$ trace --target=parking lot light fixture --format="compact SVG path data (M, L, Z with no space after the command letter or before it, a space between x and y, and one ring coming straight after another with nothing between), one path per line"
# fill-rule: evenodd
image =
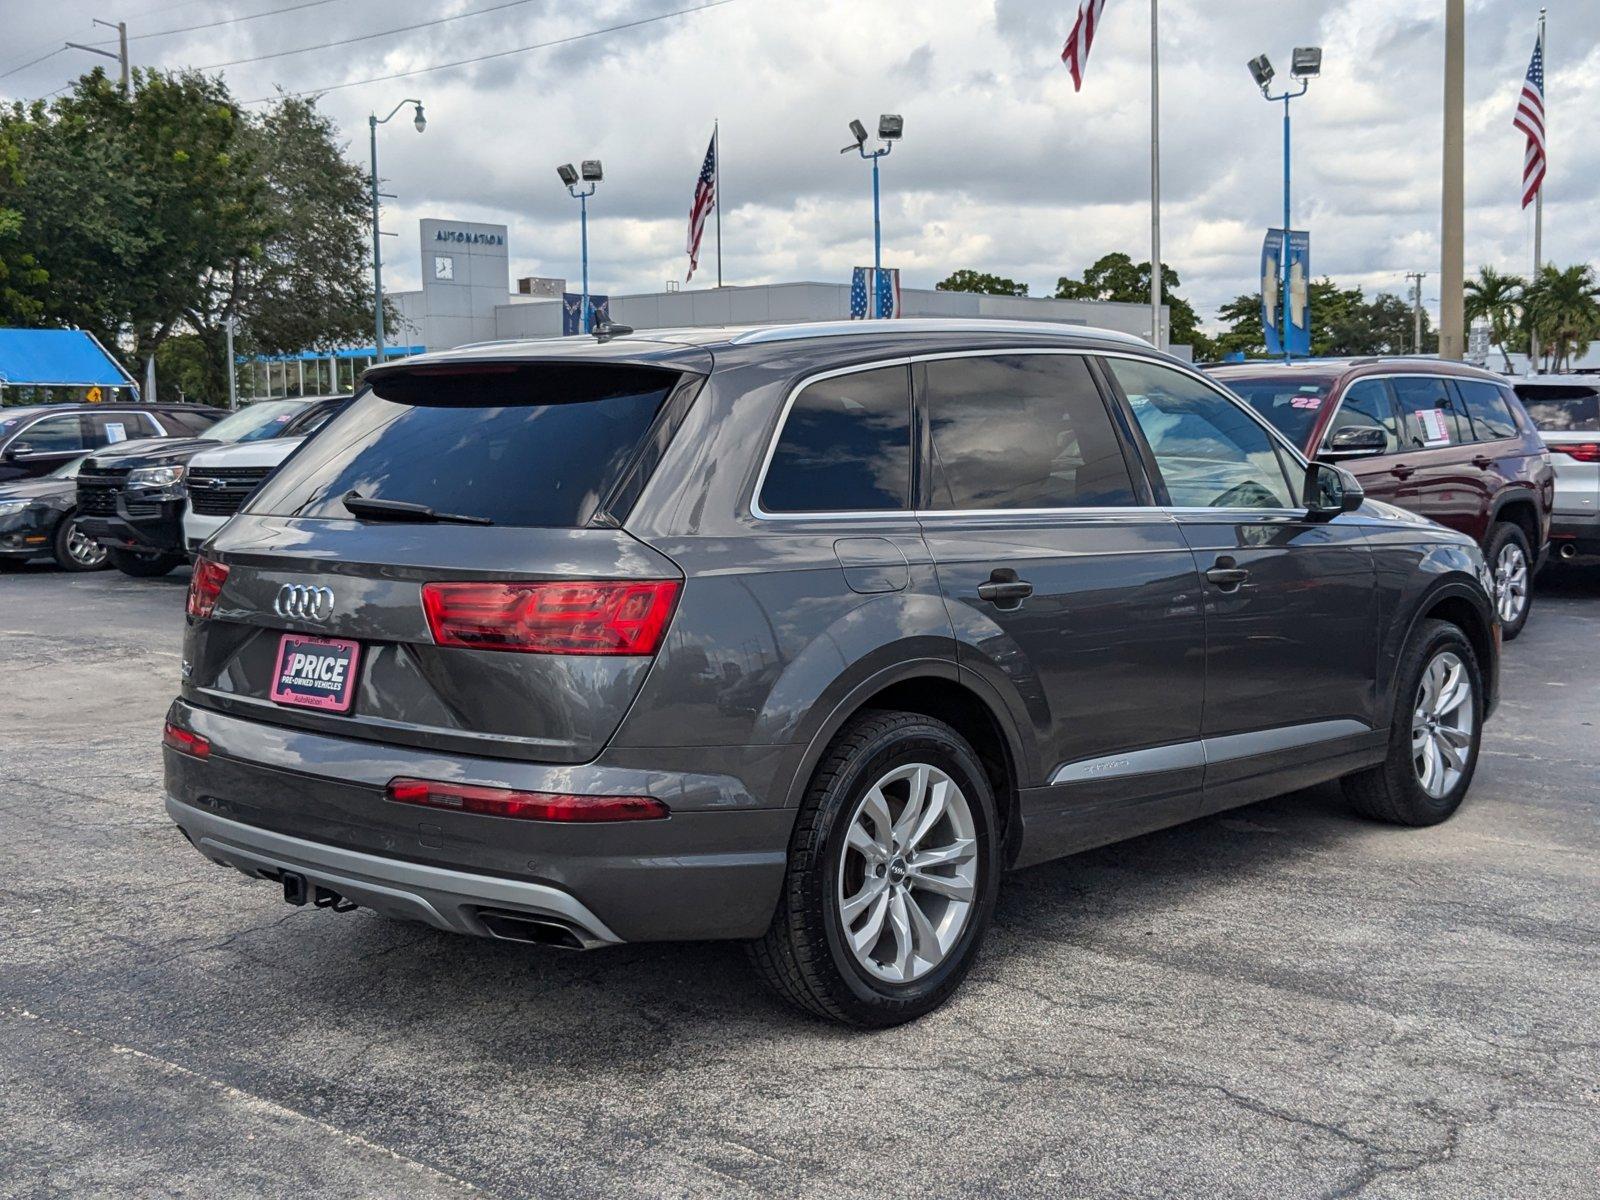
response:
M406 98L397 103L386 116L379 118L375 112L369 115L370 155L370 195L372 230L375 320L375 362L381 364L384 360L384 347L385 337L381 272L381 238L377 151L377 127L391 120L407 104L414 106L413 126L419 134L424 132L427 123L422 102L415 98Z
M849 127L854 141L840 151L844 155L855 149L862 158L870 161L872 165L874 247L874 281L871 289L870 316L879 317L877 280L881 270L881 201L879 159L890 153L895 142L903 137L903 117L898 114L880 114L878 128L879 148L869 153L864 147L870 134L859 119L850 120Z
M1297 90L1286 89L1276 96L1271 93L1270 85L1275 73L1266 55L1260 55L1250 61L1248 66L1265 100L1283 103L1283 219L1279 266L1282 282L1281 311L1283 315L1283 358L1288 362L1292 356L1288 338L1291 306L1290 272L1288 268L1291 212L1291 129L1290 102L1306 93L1311 78L1320 74L1322 54L1320 47L1299 47L1293 51L1291 74L1299 85Z
M583 333L591 332L591 321L588 274L587 222L587 199L594 194L598 183L603 179L603 168L599 159L581 161L581 172L570 163L557 166L558 175L572 197L580 202L580 229L582 286L580 324ZM588 187L579 187L580 178Z

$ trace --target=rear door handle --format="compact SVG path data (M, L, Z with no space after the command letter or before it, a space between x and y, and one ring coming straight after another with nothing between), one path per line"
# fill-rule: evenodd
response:
M1478 455L1473 457L1472 461L1473 465L1481 469L1486 469L1494 464L1495 459L1486 455Z
M1033 594L1033 586L1030 582L1018 579L1015 571L1009 568L996 568L991 573L990 580L978 585L977 593L980 598L1002 608L1015 608Z
M1227 556L1218 559L1216 564L1205 573L1208 580L1223 591L1234 591L1250 578L1250 570L1236 566L1236 560Z
M1405 464L1396 464L1390 468L1390 474L1402 480L1408 478L1414 473L1415 469Z

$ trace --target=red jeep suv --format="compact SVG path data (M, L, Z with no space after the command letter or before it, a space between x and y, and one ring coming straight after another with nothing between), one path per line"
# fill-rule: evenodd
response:
M1355 473L1368 497L1404 508L1475 537L1494 571L1498 611L1506 641L1518 636L1527 619L1531 602L1531 578L1548 551L1555 474L1548 450L1510 385L1488 371L1433 359L1361 359L1229 364L1208 370L1312 457L1339 465Z

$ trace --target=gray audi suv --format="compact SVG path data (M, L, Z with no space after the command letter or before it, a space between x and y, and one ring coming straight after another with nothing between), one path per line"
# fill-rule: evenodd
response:
M856 1025L889 1025L924 1014L948 997L974 963L1004 872L1335 778L1363 814L1416 827L1445 820L1468 790L1497 687L1499 634L1485 562L1471 538L1373 500L1339 467L1313 463L1226 389L1130 336L1021 321L898 320L644 333L604 326L594 338L490 344L418 357L369 370L361 396L262 486L195 564L181 678L164 733L168 813L202 855L276 885L289 903L372 910L458 932L580 949L648 939L745 939L760 975L796 1006Z

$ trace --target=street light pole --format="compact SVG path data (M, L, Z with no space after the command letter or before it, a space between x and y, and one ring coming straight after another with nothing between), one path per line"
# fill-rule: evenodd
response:
M1285 89L1280 95L1271 95L1270 86L1275 73L1268 58L1262 54L1247 64L1265 100L1283 105L1283 207L1279 267L1281 277L1282 351L1285 362L1292 360L1290 337L1292 318L1291 297L1290 248L1292 161L1292 138L1291 101L1306 94L1311 79L1320 73L1322 51L1317 47L1296 47L1292 58L1291 75L1299 84L1298 90Z
M870 161L872 169L874 244L874 267L869 306L869 315L874 318L880 317L879 286L882 271L881 254L881 193L879 160L891 152L893 144L903 136L903 118L897 114L882 114L879 120L878 137L882 143L879 149L869 153L864 149L868 134L864 125L858 120L851 120L850 127L855 143L842 149L841 154L855 148L862 159Z
M569 163L557 167L558 175L570 195L580 202L580 244L582 285L580 319L580 331L587 334L591 332L591 309L589 287L587 228L587 199L596 193L598 183L603 179L603 164L597 160L582 160L580 169ZM579 187L580 180L588 187Z
M581 324L582 332L589 333L591 323L589 287L587 235L587 198L595 192L595 186L591 185L587 190L578 194L580 205L580 228L581 280L582 295L581 302Z
M375 365L384 362L385 337L381 272L381 238L377 151L377 127L391 120L407 103L415 107L413 124L419 134L427 127L421 100L407 98L395 105L386 116L380 119L374 113L369 115L370 155L370 198L372 230L375 320Z

